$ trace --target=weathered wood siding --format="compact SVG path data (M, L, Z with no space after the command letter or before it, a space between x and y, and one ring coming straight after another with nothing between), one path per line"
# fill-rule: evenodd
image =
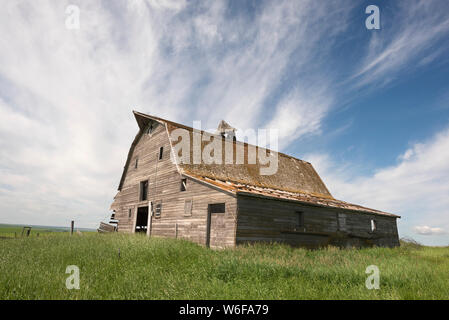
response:
M297 246L316 247L328 245L336 245L345 247L352 246L367 246L371 245L386 246L395 246L399 244L396 222L395 218L384 216L365 214L347 210L327 208L305 205L293 202L249 196L239 195L237 200L238 206L238 214L236 238L236 244L261 241L266 242L282 242ZM371 218L376 221L377 230L371 233ZM298 211L302 216L302 225L298 228Z
M217 235L216 228L220 228L219 236L215 238L210 247L226 247L235 245L236 209L236 198L230 194L191 179L187 179L187 190L181 192L181 181L182 177L178 171L176 166L170 159L171 148L169 139L164 125L159 124L150 135L145 133L141 135L133 151L130 163L126 173L122 188L115 198L116 217L119 221L118 226L118 232L134 232L135 228L137 207L146 206L151 202L155 205L161 203L161 217L152 216L150 232L152 236L174 237L187 239L202 244L206 244L208 204L215 203L226 203L226 212L223 216L219 225L214 227L212 234ZM140 201L140 181L149 180L147 201ZM185 201L192 201L191 212L185 212ZM162 161L158 159L160 147L164 149ZM135 161L138 157L138 165L135 169Z
M204 245L206 244L208 207L209 204L218 203L225 203L226 211L222 218L220 225L212 225L211 236L219 232L220 236L211 242L211 247L218 248L231 247L235 245L236 210L236 198L223 192L202 184L188 178L186 191L180 193L180 182L175 188L169 197L169 190L162 196L162 213L160 218L153 217L151 235L158 236L176 237L189 240ZM185 201L192 201L191 215L185 212Z

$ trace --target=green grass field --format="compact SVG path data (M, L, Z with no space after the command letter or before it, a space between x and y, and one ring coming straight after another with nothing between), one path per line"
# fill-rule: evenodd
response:
M422 247L410 245L392 249L385 248L355 249L342 250L334 248L311 251L277 244L269 245L243 246L233 249L214 251L183 240L152 238L136 235L86 233L70 236L66 233L48 233L38 237L11 239L0 239L0 299L449 299L449 248ZM368 290L365 286L365 268L370 265L378 265L380 272L380 290ZM65 272L68 265L77 265L80 270L80 289L68 290L65 285L68 276Z

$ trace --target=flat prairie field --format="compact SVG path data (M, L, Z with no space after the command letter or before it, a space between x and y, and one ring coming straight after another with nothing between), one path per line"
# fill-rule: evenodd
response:
M40 236L20 237L0 237L0 299L449 299L449 247L428 247L406 243L397 248L340 249L334 247L312 250L291 247L279 244L242 245L232 249L212 250L184 240L159 238L125 234L100 234L89 232L71 235L67 232L41 232ZM79 271L79 289L69 289L66 285L74 274L72 269L74 265ZM366 283L373 284L374 269L378 270L378 289L368 289Z

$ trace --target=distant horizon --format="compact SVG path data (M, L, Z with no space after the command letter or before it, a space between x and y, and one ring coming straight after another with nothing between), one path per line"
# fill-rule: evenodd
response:
M52 228L65 229L70 230L70 227L55 226L45 225L40 225L24 224L4 223L0 222L0 226L6 225L7 226L27 226L43 228ZM75 226L74 230L86 230L95 231L98 229L82 227L77 227ZM449 247L449 244L443 245L428 245L421 243L417 242L421 245L431 247ZM405 238L400 238L400 240L411 240L416 241L415 239L411 238L403 237Z
M0 226L27 226L39 228L51 228L66 229L70 230L71 229L70 225L69 227L60 226L44 225L29 224L17 223L6 223L0 222ZM82 227L78 227L75 225L74 229L85 230L90 230L94 231L97 229L92 228Z

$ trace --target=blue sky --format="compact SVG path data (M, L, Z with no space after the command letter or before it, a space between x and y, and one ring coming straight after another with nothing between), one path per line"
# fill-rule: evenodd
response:
M231 1L123 1L37 1L6 1L0 13L0 61L0 222L57 225L67 225L74 218L81 227L94 227L108 215L128 149L137 130L131 111L135 109L188 124L200 119L206 128L214 128L221 118L238 128L279 128L281 151L312 162L336 198L399 214L402 218L399 223L400 235L413 238L426 244L449 245L449 235L449 3L445 1ZM367 30L365 7L374 3L380 7L381 30ZM80 28L73 30L66 27L68 4L79 7Z

